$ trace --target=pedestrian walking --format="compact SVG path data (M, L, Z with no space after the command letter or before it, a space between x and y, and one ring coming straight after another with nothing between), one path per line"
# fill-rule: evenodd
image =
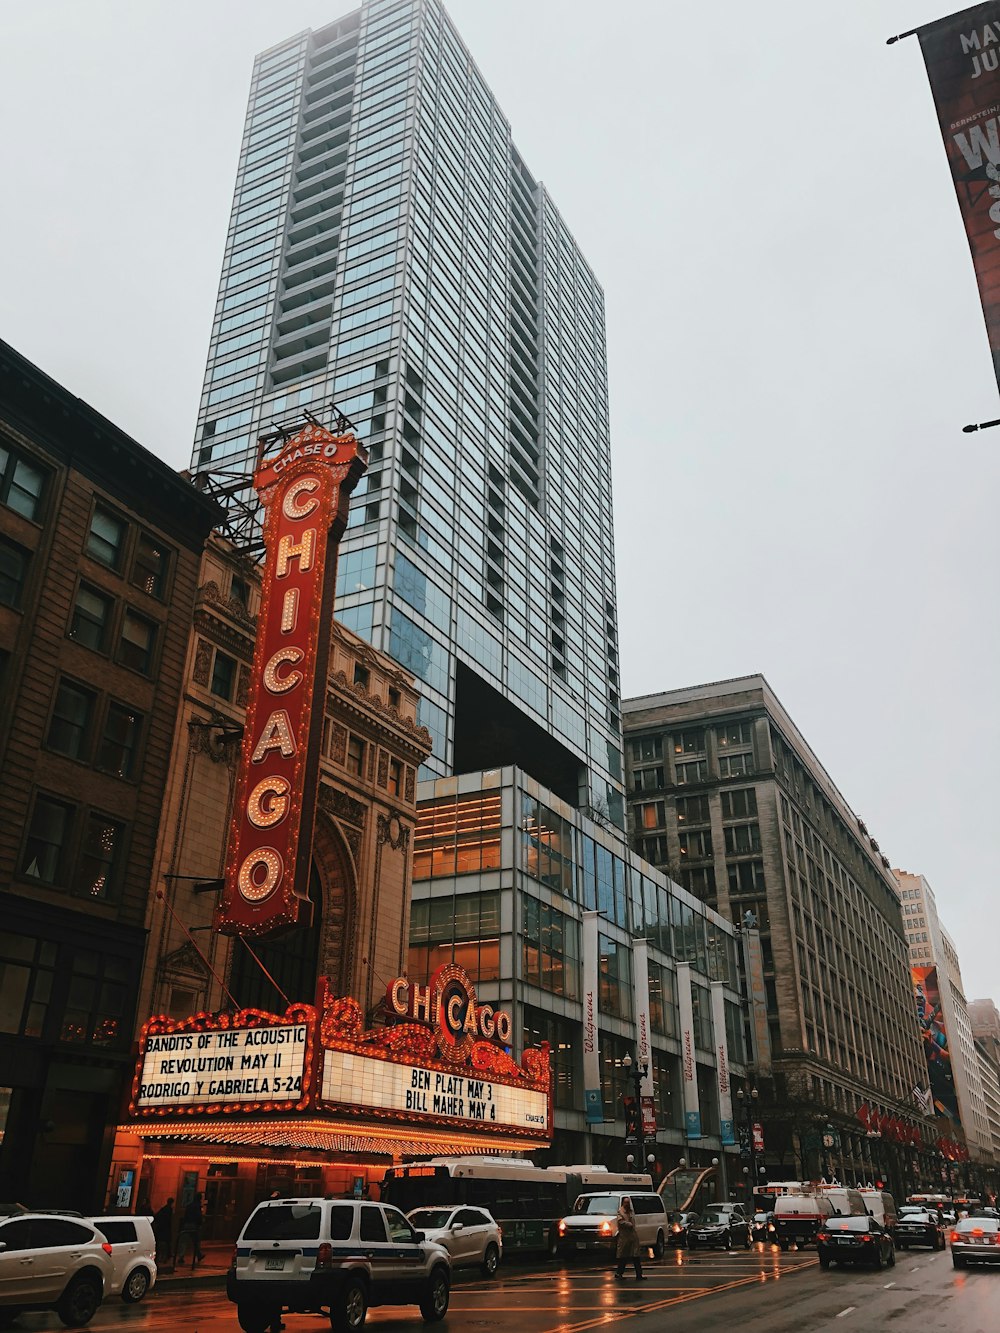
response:
M616 1256L617 1262L615 1279L624 1280L624 1269L629 1260L633 1263L636 1280L646 1280L642 1272L637 1234L634 1208L630 1197L626 1195L622 1199L616 1216L617 1230Z
M205 1258L201 1245L200 1238L204 1218L202 1206L202 1194L198 1192L186 1207L182 1216L177 1248L176 1264L180 1267L186 1260L188 1248L192 1249L192 1272L198 1262L203 1262Z
M154 1214L152 1222L152 1230L155 1242L155 1257L158 1265L166 1263L169 1259L173 1252L173 1238L174 1218L173 1211L174 1199L171 1195L164 1206Z

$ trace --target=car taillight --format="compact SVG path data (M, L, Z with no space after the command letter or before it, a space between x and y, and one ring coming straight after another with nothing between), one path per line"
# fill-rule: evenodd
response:
M603 1235L613 1235L613 1228L611 1222L605 1221L600 1224L599 1233Z
M984 1232L982 1228L974 1228L971 1230L971 1234L976 1237L980 1237L983 1236Z
M566 1225L564 1221L560 1220L558 1224L558 1233L563 1236L566 1232Z
M103 1242L101 1247L105 1253L111 1256L113 1252L112 1245L106 1241Z
M866 1234L861 1237L862 1243L873 1243L874 1237L870 1235Z
M825 1243L830 1239L829 1233L823 1232L819 1232L817 1235L817 1241Z
M234 1246L231 1259L231 1266L234 1270L237 1266L238 1256L238 1248Z
M960 1240L960 1234L956 1231L952 1231L950 1234L950 1242L954 1243Z
M320 1244L317 1252L316 1265L317 1268L327 1268L332 1267L333 1255L332 1244L325 1242Z

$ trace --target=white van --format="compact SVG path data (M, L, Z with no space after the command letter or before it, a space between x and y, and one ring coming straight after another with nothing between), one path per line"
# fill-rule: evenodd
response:
M867 1211L861 1194L857 1189L841 1186L820 1185L819 1192L830 1200L833 1206L834 1213L843 1216L856 1215L865 1215Z
M864 1187L859 1190L867 1212L886 1230L894 1236L897 1222L897 1211L893 1196L887 1192L874 1188Z
M802 1246L816 1241L816 1237L822 1226L834 1213L834 1204L825 1192L811 1195L786 1195L776 1198L773 1218L776 1240L782 1251L786 1251L792 1243Z
M606 1191L599 1193L582 1194L578 1197L570 1214L559 1220L556 1229L556 1255L598 1249L614 1251L617 1241L617 1213L624 1196L631 1199L636 1217L636 1237L639 1246L651 1249L654 1257L658 1259L663 1257L670 1226L662 1197L658 1193L635 1191Z

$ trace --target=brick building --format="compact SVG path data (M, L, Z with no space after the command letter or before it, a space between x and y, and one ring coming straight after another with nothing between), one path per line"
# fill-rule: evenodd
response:
M131 1068L131 1046L144 947L147 901L202 548L221 512L167 465L4 343L0 343L0 845L0 1199L20 1199L35 1206L96 1207L102 1199L123 1083Z

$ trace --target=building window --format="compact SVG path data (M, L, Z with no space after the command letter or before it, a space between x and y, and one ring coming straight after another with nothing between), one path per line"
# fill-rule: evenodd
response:
M650 1011L650 1025L652 1032L668 1037L679 1037L679 1019L676 992L676 980L674 972L649 959L648 964L649 997Z
M635 806L637 823L640 828L647 830L656 829L665 825L665 804L662 800L653 802L639 803Z
M662 738L659 734L635 738L631 742L631 752L634 762L644 762L662 758Z
M233 699L237 670L237 663L233 658L217 649L215 655L210 686L210 692L229 702Z
M56 962L56 945L48 941L4 931L0 933L0 1033L40 1039L51 994ZM2 1139L3 1124L0 1119L0 1143Z
M761 851L759 824L751 824L743 824L726 827L724 831L726 852L731 855L736 854L746 854Z
M664 863L667 859L667 841L665 837L661 837L645 838L640 841L640 855L649 862L656 865Z
M679 785L687 785L707 780L707 760L698 760L675 764L676 782Z
M751 745L752 741L752 724L748 721L742 721L720 726L717 730L717 743L720 748L731 746Z
M573 1042L579 1043L579 1026L566 1019L525 1005L524 1010L523 1051L548 1041L550 1049L553 1100L556 1107L572 1110L578 1109L576 1090L576 1059Z
M721 802L723 818L751 818L757 815L756 791L752 788L745 789L728 790L721 793Z
M752 753L734 754L719 757L719 769L721 777L741 777L752 775L755 771Z
M414 879L428 879L440 876L452 876L500 869L500 834L501 796L497 793L475 793L421 804L415 838L414 863Z
M522 867L528 875L571 899L575 897L575 873L574 830L572 824L545 805L522 793L520 827L521 833Z
M65 851L72 820L72 807L43 795L37 795L27 835L22 862L22 874L26 877L36 879L48 884L57 884L63 879Z
M359 663L355 663L353 674L353 682L355 686L359 686L367 691L370 683L370 674L369 670Z
M128 965L124 960L87 950L77 950L72 958L66 1007L63 1012L60 1041L100 1046L118 1046L127 1042L129 1035L125 1021L129 982Z
M679 881L682 887L696 897L705 902L714 901L717 895L715 872L714 866L693 868L681 868Z
M233 576L231 583L231 599L245 610L249 611L250 593L250 586L247 580L237 576Z
M709 801L706 795L678 797L676 801L676 814L678 823L687 825L709 823L710 819Z
M674 753L678 755L685 754L694 754L705 753L705 734L703 729L694 729L677 733L674 737Z
M86 544L86 553L95 560L113 570L118 570L121 565L123 551L128 529L126 522L99 504L94 510Z
M388 769L388 790L390 794L396 795L400 795L402 787L402 774L403 768L402 763L398 759L390 758Z
M59 685L49 727L46 743L49 748L72 759L86 759L89 748L89 735L95 707L95 695L90 691L64 678Z
M16 544L5 539L0 539L0 603L15 609L20 609L23 590L28 571L30 556L28 551Z
M713 852L711 834L710 830L698 830L696 831L687 831L679 833L679 844L680 856L685 859L703 859L713 857Z
M601 934L599 938L599 1009L601 1014L627 1020L631 1019L633 1010L632 998L633 994L632 981L631 952L626 946Z
M731 895L756 894L763 892L765 887L763 861L744 861L728 866L729 891Z
M410 942L407 975L422 984L442 964L452 962L462 966L477 983L500 979L500 898L498 890L483 893L414 901L411 911Z
M162 600L165 592L170 553L164 544L147 532L142 531L139 535L132 563L130 583L153 597Z
M389 707L398 711L401 704L401 693L399 689L391 686L388 691L388 701Z
M143 674L150 674L153 662L156 637L156 626L150 621L127 608L123 619L116 660L121 664Z
M364 740L352 734L348 738L346 761L347 770L359 777L363 775L363 771L366 746Z
M121 855L123 839L123 826L99 814L91 813L87 820L83 844L73 886L75 892L90 899L104 901L111 897L115 888Z
M575 920L552 907L525 895L522 899L523 923L522 950L522 980L541 989L572 999L577 998L579 991L579 926Z
M106 650L114 603L112 599L86 584L81 584L77 592L70 628L70 637L87 647L99 652Z
M635 770L633 774L633 786L635 791L650 791L662 789L664 785L664 770L661 766L656 768Z
M96 766L100 769L121 778L129 779L133 776L142 724L142 717L128 706L112 702L108 708L104 729L99 745Z
M0 444L0 503L4 504L31 521L37 522L40 514L46 476L45 471L23 456Z

